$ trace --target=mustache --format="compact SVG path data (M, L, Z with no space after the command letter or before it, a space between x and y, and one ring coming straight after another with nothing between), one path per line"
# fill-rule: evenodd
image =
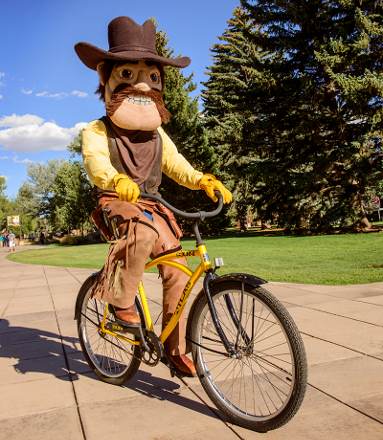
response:
M125 99L129 96L141 96L150 98L154 102L156 106L160 116L163 123L168 123L170 120L171 114L166 108L163 99L162 92L155 90L144 91L138 90L129 84L124 84L124 83L117 86L112 93L110 101L106 106L106 110L109 117L113 115L120 106Z

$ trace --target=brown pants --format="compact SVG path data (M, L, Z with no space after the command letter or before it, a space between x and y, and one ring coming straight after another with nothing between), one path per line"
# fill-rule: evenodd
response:
M119 307L126 308L134 304L135 297L139 283L142 278L145 265L149 257L154 258L163 253L180 248L180 241L171 228L167 219L156 211L154 202L141 202L133 204L116 200L107 202L104 206L109 212L107 216L119 218L118 227L121 239L114 245L109 255L109 265L114 262L118 263L114 268L114 274L118 273L118 289L103 289L102 295L95 293L104 300ZM175 310L184 288L188 280L188 276L176 268L164 265L158 265L163 287L163 317L162 326L163 329ZM186 354L186 343L185 338L186 330L185 317L183 312L178 324L165 343L167 351L173 355ZM185 258L180 258L173 260L187 265ZM150 212L148 216L143 214L143 209Z

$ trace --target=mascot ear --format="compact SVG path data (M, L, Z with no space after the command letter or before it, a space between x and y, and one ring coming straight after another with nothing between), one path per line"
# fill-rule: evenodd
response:
M100 84L103 86L105 86L106 82L104 76L104 66L105 62L100 62L96 67L99 78Z

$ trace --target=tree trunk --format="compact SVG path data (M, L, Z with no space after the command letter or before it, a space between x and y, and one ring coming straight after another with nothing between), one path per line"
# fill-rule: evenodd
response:
M363 229L371 229L372 227L371 223L370 222L366 216L365 216L361 219L360 224Z

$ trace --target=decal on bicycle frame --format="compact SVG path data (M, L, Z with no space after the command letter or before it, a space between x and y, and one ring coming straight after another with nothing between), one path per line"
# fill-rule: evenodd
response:
M178 257L182 257L185 256L187 257L196 255L194 254L196 253L192 250L188 251L180 251L176 253L177 258Z
M176 307L175 314L177 314L182 306L188 291L192 284L193 283L189 280L186 285L183 291L179 301Z

